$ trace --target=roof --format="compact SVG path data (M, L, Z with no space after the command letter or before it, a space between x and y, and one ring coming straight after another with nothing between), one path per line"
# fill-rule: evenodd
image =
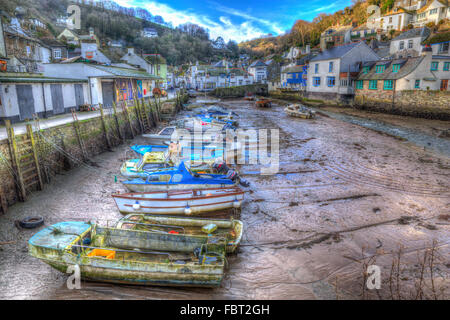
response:
M398 36L393 39L392 41L407 39L419 37L427 38L431 33L430 29L427 28L427 27L424 27L420 28L416 28L408 30L402 33Z
M283 70L282 73L294 73L303 72L303 67L305 66L301 65L299 65L297 66L289 67Z
M249 67L260 67L261 65L261 67L265 66L263 67L268 66L265 63L260 60L256 60L256 61L252 63Z
M445 42L449 42L450 40L450 31L446 32L444 32L435 34L425 41L425 43L430 44L435 44Z
M99 65L91 64L91 66L96 68L102 71L110 73L118 77L134 78L143 79L155 79L159 80L163 78L153 75L152 75L144 71L130 69L128 68L115 67L111 66Z
M316 61L334 59L339 58L343 56L351 50L362 43L363 42L353 42L355 43L345 44L347 45L338 46L328 49L320 53L316 56L309 60L312 61Z
M387 67L383 73L375 73L376 68L372 67L369 72L365 75L362 71L358 76L358 80L393 80L402 78L406 76L416 69L418 65L423 61L424 55L419 57L412 57L404 59L396 59L387 61L383 60L383 63L396 64L400 64L402 65L399 71L394 73L390 67ZM374 64L378 64L382 61L375 61Z
M450 60L450 56L438 55L432 55L432 59L439 59Z
M148 62L152 64L166 64L166 60L159 54L144 54L144 59Z
M428 11L429 8L434 1L435 0L429 0L426 5L421 8L418 11L417 9L417 13L422 13ZM445 3L445 1L437 0L437 2L445 6L449 5Z
M66 47L66 45L65 45L59 41L55 39L43 38L45 39L41 39L41 42L45 45L52 47Z
M375 48L374 50L377 55L382 58L388 57L390 54L390 48L388 47L382 47L380 48Z
M64 78L46 77L42 76L31 76L16 74L18 75L0 75L0 82L19 83L25 83L23 82L30 83L57 83L64 82L68 83L77 82L87 82L87 80L86 79Z
M412 14L403 8L399 7L397 8L395 8L392 10L383 15L384 16L396 15L397 14L403 13Z
M226 67L226 64L228 64L228 67L233 67L233 64L230 62L222 60L220 60L220 61L212 65L215 67Z

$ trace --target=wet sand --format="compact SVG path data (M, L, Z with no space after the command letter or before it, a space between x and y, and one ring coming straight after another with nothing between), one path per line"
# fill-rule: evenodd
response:
M403 244L405 253L404 261L411 264L409 274L415 274L417 251L429 246L433 240L438 241L440 254L448 258L449 223L438 216L450 213L450 163L448 158L431 153L413 145L359 126L319 115L313 121L287 117L279 105L269 109L256 109L253 104L240 100L230 100L223 102L240 115L240 126L244 128L276 128L280 130L280 173L273 176L254 175L260 167L256 165L244 165L239 169L251 183L242 211L245 233L239 253L228 257L229 267L221 287L217 289L152 287L142 287L83 282L81 290L68 290L65 285L67 277L27 254L27 241L37 230L18 230L14 225L14 220L33 215L44 215L46 225L68 220L98 221L105 224L121 217L110 195L117 190L125 191L121 184L113 182L121 163L126 157L129 145L146 141L139 137L114 151L105 153L93 159L100 167L75 169L57 177L43 192L36 193L26 202L11 207L6 215L0 217L0 241L16 241L0 247L0 299L299 299L337 299L360 298L362 282L362 251L365 256L380 254L377 263L382 269L382 278L387 276L392 260L390 253ZM448 278L449 266L448 262L439 271Z

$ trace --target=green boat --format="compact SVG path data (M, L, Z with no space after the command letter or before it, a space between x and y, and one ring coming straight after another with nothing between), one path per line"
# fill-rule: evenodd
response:
M181 237L177 234L149 232L137 230L111 228L83 222L70 221L57 223L38 232L29 241L29 251L30 255L39 259L65 274L69 266L79 265L81 278L85 280L127 284L173 286L219 287L224 275L226 242L223 238L209 237L206 242L202 239ZM162 251L162 247L170 249Z
M114 227L118 229L138 230L160 234L176 234L181 240L176 242L176 246L187 246L186 251L191 251L191 243L195 243L197 247L207 243L210 237L218 237L226 239L227 244L226 249L227 254L235 251L239 245L243 234L243 223L239 220L187 218L160 216L155 216L144 214L129 214L120 219ZM164 242L159 245L162 250L174 250L173 243ZM190 238L188 242L183 238Z

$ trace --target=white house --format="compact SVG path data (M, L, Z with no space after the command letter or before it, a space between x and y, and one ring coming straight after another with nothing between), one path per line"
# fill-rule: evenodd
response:
M92 40L90 41L85 40L81 41L81 57L85 59L92 60L98 62L98 63L111 64L111 60L103 53L99 50L96 41Z
M436 24L443 19L450 18L450 11L448 3L444 0L429 0L426 5L417 10L412 22L414 26L418 27L419 26L423 26L428 23L432 22Z
M378 27L384 31L397 30L402 30L406 28L413 20L413 13L409 12L402 8L394 7L391 11L376 19L376 23L378 23Z
M353 80L358 76L361 62L378 60L379 56L364 42L355 42L347 45L334 47L325 51L310 59L308 68L307 85L306 90L310 96L324 96L329 95L331 99L342 95L349 95L353 94Z
M395 38L391 40L390 45L389 51L390 55L397 58L408 57L419 56L422 50L422 42L430 36L431 32L426 26L421 28L417 28L411 29L402 33Z
M229 87L236 86L253 84L254 82L253 76L241 68L218 67L207 65L200 65L198 64L190 67L187 87L202 90L211 90L220 87Z
M253 76L255 84L256 83L266 83L267 79L267 65L263 62L261 60L257 60L251 64L248 69L248 72Z
M129 64L137 66L142 69L144 69L147 73L152 74L154 74L154 69L151 63L149 63L146 59L139 55L135 53L135 52L134 48L130 47L128 48L127 49L127 53L122 57L121 58L122 61L126 61Z
M144 37L150 38L154 37L158 37L158 33L156 29L152 28L143 28L145 29L141 30L141 36Z

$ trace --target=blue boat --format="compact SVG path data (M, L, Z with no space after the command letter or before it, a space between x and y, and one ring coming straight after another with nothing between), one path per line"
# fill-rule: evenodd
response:
M142 156L146 153L151 152L164 152L168 151L168 146L164 145L136 145L138 144L131 146L131 149L134 151L138 154Z
M121 182L132 192L145 192L167 190L199 189L229 187L234 185L238 182L226 178L228 176L221 174L204 174L192 173L185 165L183 161L175 168L161 169L153 172L149 172L146 179L138 178Z
M217 146L201 145L197 147L194 143L190 149L186 147L182 148L181 156L187 158L182 160L206 161L208 162L219 158L223 158L224 154L223 148L217 148ZM134 145L130 147L134 151L139 155L142 156L149 152L155 151L155 146L147 145ZM168 151L168 146L163 146L165 147L164 151ZM162 147L161 145L157 147Z

